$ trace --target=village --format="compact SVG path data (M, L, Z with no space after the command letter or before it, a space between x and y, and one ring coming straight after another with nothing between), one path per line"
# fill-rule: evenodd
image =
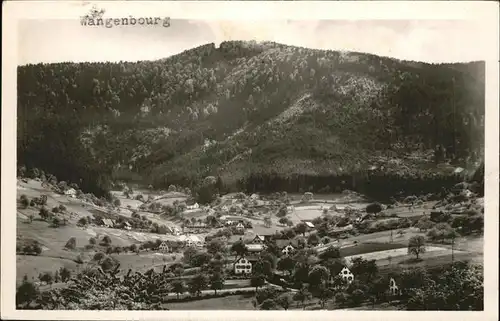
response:
M477 198L473 186L459 185L443 199L439 196L409 197L391 204L370 203L360 194L350 191L332 195L274 193L267 195L236 193L220 195L211 204L201 205L194 200L188 189L172 186L166 191L156 191L150 187L141 190L124 185L112 192L114 201L106 202L63 182L56 183L49 180L21 178L18 182L18 283L30 278L44 291L71 285L70 277L62 283L62 272L75 276L96 267L105 271L119 268L121 275L129 271L167 273L167 280L175 285L165 296L180 302L167 304L170 310L175 303L182 310L183 299L189 302L212 300L213 293L219 296L252 293L264 286L296 295L315 271L323 271L328 282L338 287L348 286L358 279L365 280L365 272L374 266L385 279L384 294L397 298L402 281L392 275L409 267L435 267L462 259L481 262L483 249L479 245L482 237L454 237L452 226L458 226L459 219L471 226L466 228L477 233L480 224L469 218L481 215L484 207L482 198ZM319 297L316 306L324 307L326 301ZM240 298L235 307L252 301ZM416 240L423 243L414 248L409 245ZM364 300L353 299L357 305Z

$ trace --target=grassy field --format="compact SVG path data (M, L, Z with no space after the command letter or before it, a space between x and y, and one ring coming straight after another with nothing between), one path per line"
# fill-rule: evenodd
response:
M164 304L164 307L173 310L255 310L252 304L251 299L253 297L246 295L234 295L225 297L196 300L196 301L173 303L168 303Z
M17 283L20 283L25 275L27 275L28 279L36 279L40 273L49 272L54 273L57 269L58 271L61 267L65 267L70 270L77 270L77 263L71 260L59 258L47 257L42 256L38 256L16 255L16 279Z
M389 257L393 258L398 257L408 256L408 250L405 246L401 248L388 250L372 252L361 254L353 255L345 257L349 262L356 258L362 258L368 260L375 260L377 261L382 259L386 259ZM445 248L432 246L426 246L426 254L433 256L434 252L441 254L447 254L452 251ZM460 251L454 251L457 253Z
M366 254L373 253L381 252L391 250L404 248L405 250L407 245L398 243L362 243L352 246L344 247L340 249L341 257L347 257Z

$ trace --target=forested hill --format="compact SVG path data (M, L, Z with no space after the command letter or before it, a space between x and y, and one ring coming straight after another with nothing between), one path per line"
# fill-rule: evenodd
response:
M484 136L484 62L435 65L384 58L369 54L316 50L279 44L230 41L219 45L207 44L161 60L152 61L109 63L66 63L27 65L18 68L18 163L40 168L97 193L105 189L109 178L140 178L159 187L170 184L192 185L200 176L219 175L226 185L250 188L299 190L329 188L334 177L349 178L355 173L377 170L383 174L414 175L427 174L444 158L466 167L467 156L482 153Z

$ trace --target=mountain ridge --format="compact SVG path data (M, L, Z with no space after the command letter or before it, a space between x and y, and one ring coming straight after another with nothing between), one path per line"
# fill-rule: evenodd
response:
M276 44L277 43L223 42L218 48L213 44L206 44L160 60L139 62L30 65L18 68L18 105L19 125L18 163L44 168L62 178L77 180L83 176L97 175L101 180L124 179L133 174L158 187L176 183L192 187L201 176L214 175L223 177L228 186L241 188L246 185L245 179L266 169L277 174L318 175L323 172L336 176L366 171L377 157L400 159L411 151L424 155L432 151L434 160L427 157L425 166L409 171L413 174L427 171L428 164L451 159L462 166L472 163L468 156L481 160L484 146L484 62L442 64L410 63L369 54L329 51ZM70 160L60 161L57 169L53 162L53 158L68 159L68 148L76 155L90 154L84 162L73 155ZM95 178L88 178L88 188L96 190ZM64 129L68 137L56 136ZM60 146L53 147L54 139Z

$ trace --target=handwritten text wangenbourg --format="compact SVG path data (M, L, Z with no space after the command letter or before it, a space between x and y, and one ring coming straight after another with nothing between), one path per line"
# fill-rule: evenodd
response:
M112 28L114 26L124 26L131 25L129 26L140 25L148 25L152 26L159 25L163 27L170 27L170 18L168 17L163 18L159 17L144 17L136 18L131 16L124 18L104 18L92 17L87 15L81 18L81 26L100 26L108 28Z

